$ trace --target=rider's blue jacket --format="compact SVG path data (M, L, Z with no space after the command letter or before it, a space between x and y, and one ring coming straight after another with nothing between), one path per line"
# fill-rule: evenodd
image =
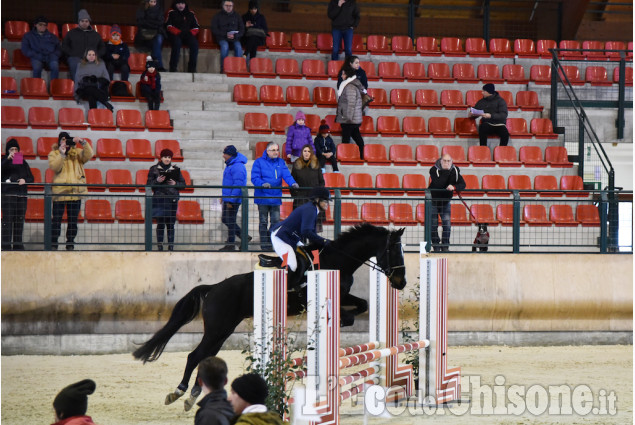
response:
M293 247L297 246L298 242L307 240L311 243L315 243L319 245L323 245L328 241L316 233L316 226L319 209L314 203L310 202L295 209L285 220L278 223L271 228L271 234L277 229L276 237Z

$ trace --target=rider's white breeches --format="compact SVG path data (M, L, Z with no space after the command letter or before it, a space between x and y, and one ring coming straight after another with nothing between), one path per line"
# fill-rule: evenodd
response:
M276 234L278 229L271 234L271 239L274 250L281 259L287 253L287 263L291 271L296 271L297 267L297 261L295 251L293 247L288 244L277 237Z

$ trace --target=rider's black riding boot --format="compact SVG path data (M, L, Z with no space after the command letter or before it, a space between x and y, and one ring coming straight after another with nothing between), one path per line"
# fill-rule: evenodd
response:
M297 257L297 266L296 271L288 270L288 288L291 289L295 287L300 285L305 279L304 273L309 269L309 262L304 258L299 255Z

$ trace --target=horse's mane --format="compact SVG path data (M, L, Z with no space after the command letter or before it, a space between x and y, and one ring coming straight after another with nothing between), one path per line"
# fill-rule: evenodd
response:
M368 223L363 223L354 226L341 234L333 243L339 246L346 245L354 241L363 236L368 235L381 235L384 237L389 234L389 230L382 227L378 227Z

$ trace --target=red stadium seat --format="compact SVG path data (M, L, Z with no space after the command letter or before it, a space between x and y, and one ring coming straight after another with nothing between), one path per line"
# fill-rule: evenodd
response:
M387 159L386 150L385 146L380 144L366 144L364 147L364 158L366 162L370 165L389 165L390 161Z
M499 167L519 167L523 164L517 159L516 149L512 146L498 146L494 148L494 155L493 159L497 163Z
M492 159L491 150L486 146L470 146L468 149L468 160L473 166L480 167L493 167L497 164Z
M511 138L520 139L532 139L532 134L527 131L527 121L523 118L508 118L506 124L509 133Z
M359 34L354 34L353 37L352 50L354 55L365 55L368 51L366 47L364 46L363 37Z
M441 103L446 110L465 110L467 107L463 100L463 93L459 90L441 90Z
M380 173L376 175L375 186L379 191L380 196L403 196L405 192L402 190L387 190L390 189L396 189L400 188L400 183L399 178L396 174L388 173Z
M11 59L9 55L8 50L2 47L1 52L1 68L4 69L10 69L12 66Z
M31 128L36 129L57 129L57 121L55 117L55 113L53 109L48 107L34 107L29 108L28 117L28 121Z
M33 146L33 142L30 137L22 136L7 136L6 141L12 139L16 139L20 148L20 152L23 154L24 159L31 160L37 158Z
M455 138L455 133L452 131L450 119L447 117L431 117L428 121L428 130L432 135L436 137L451 138Z
M372 224L382 226L390 224L390 223L386 218L386 213L384 205L380 203L363 203L361 209L361 220Z
M553 127L550 118L534 118L531 122L530 128L535 138L542 139L557 139L558 135L553 132Z
M606 60L606 56L604 50L605 49L604 42L598 41L582 41L582 49L586 50L582 53L587 60ZM586 49L592 50L600 50L598 51L589 51Z
M373 186L373 181L371 175L367 173L350 173L349 176L349 188L353 189L352 192L353 195L365 195L372 196L376 195L376 191ZM356 189L374 189L372 190L354 190Z
M96 153L100 160L105 161L123 161L125 158L123 152L122 144L119 139L109 138L102 139L98 139L97 144Z
M85 201L85 218L88 223L114 223L114 219L112 215L111 205L109 201L104 199L90 199Z
M349 191L341 189L342 188L347 188L345 176L341 173L324 173L323 175L325 183L325 187L330 188L340 188L341 192L343 196L344 195L348 195ZM334 194L334 190L331 190L331 193Z
M260 141L256 143L256 144L254 152L254 158L252 159L257 159L261 157L265 151L267 146L270 142L268 141Z
M417 105L415 104L413 99L412 92L408 89L392 89L390 93L391 104L397 109L416 109Z
M391 42L392 50L396 56L416 56L417 53L413 45L413 42L411 38L407 36L393 36Z
M534 190L538 191L540 197L560 197L564 194L561 192L553 192L558 190L558 186L557 181L555 176L551 175L537 175L534 179ZM542 192L544 191L551 191L549 192Z
M233 89L233 98L236 103L240 105L259 105L260 103L258 96L258 92L255 86L250 84L236 84Z
M475 73L474 66L470 63L458 63L453 65L452 72L453 77L460 83L478 83L478 79L476 78Z
M575 175L565 175L560 178L560 189L567 191L580 191L584 190L582 177ZM565 196L570 197L588 197L589 193L587 192L574 192L572 193L565 193Z
M93 169L85 168L84 171L86 179L86 184L91 185L99 185L103 184L102 172L98 169ZM88 189L89 192L105 192L106 188L102 186L89 186Z
M402 188L409 190L405 193L409 196L417 196L419 197L424 196L425 192L423 191L427 186L426 177L422 174L404 174L402 178ZM417 189L423 189L421 190L415 190Z
M404 133L400 130L399 125L399 118L395 116L380 116L377 120L377 131L384 137L402 137Z
M106 171L106 185L133 185L132 176L130 171L126 169L110 169ZM109 192L134 192L136 189L133 187L122 187L108 187Z
M550 227L552 222L547 219L546 211L544 205L538 204L540 205L525 205L523 208L523 220L530 226L535 226Z
M551 85L551 67L548 65L532 65L530 69L530 80L538 85Z
M607 41L605 44L605 56L610 60L620 60L620 52L610 52L607 50L626 50L626 44L621 41Z
M438 42L436 38L432 37L427 37L423 36L417 38L416 43L416 48L418 53L422 56L440 56L441 54Z
M192 200L179 200L177 208L177 219L180 224L203 224L204 220L201 209L200 205L198 201Z
M580 51L561 51L559 53L563 59L574 60L580 60L584 59L584 54ZM580 42L576 40L561 40L559 44L559 49L578 49L582 48Z
M49 98L49 94L47 90L47 86L45 81L41 78L22 78L20 82L20 94L23 98L28 99L43 99L45 100Z
M4 34L7 40L11 42L17 42L21 41L24 34L30 31L29 23L25 21L10 20L12 21L6 21L4 27Z
M485 196L483 191L479 191L480 187L480 183L478 178L476 175L468 174L464 174L463 177L466 184L466 189L464 190L468 190L471 192L467 192L468 196L479 197Z
M29 223L33 223L44 222L44 198L27 198L27 203L25 217L25 222Z
M487 45L484 39L479 37L473 38L467 38L465 41L465 50L467 54L471 57L490 57L490 53L487 49Z
M145 127L143 124L141 114L139 110L133 109L127 110L121 109L117 111L116 117L117 127L122 131L144 131Z
M95 24L91 26L93 27L93 29L99 34L104 42L108 42L110 38L111 25Z
M373 118L370 116L364 115L362 118L362 123L360 126L360 132L363 136L374 137L378 135L378 133L375 129Z
M310 107L314 105L310 98L310 94L308 88L305 86L288 86L286 90L286 97L287 101L291 106L298 107Z
M538 94L534 91L518 91L516 94L516 104L521 110L526 111L542 111L544 107L539 104Z
M478 67L477 74L478 78L484 83L502 84L503 80L501 77L500 70L497 64L480 64Z
M37 150L37 154L40 159L47 159L49 154L52 150L53 146L58 144L58 140L57 137L41 137L36 140Z
M330 128L332 136L333 135L341 135L342 130L341 129L341 125L335 121L335 115L327 115L323 118L326 122L326 123Z
M134 39L136 34L137 28L136 26L132 25L120 25L122 40L124 42L127 44L131 44L134 43ZM199 32L199 44L202 39L202 38Z
M333 44L332 33L318 33L316 38L317 50L322 53L332 53ZM341 47L340 50L341 52Z
M389 221L395 225L400 226L412 226L417 225L417 221L414 219L413 214L412 205L405 203L394 203L389 205L389 210L388 217Z
M528 84L528 79L525 75L525 71L523 66L518 64L503 64L502 76L508 84Z
M199 28L199 31L197 35L198 42L200 48L205 49L218 48L218 45L214 42L213 35L209 28ZM123 32L123 27L122 30Z
M395 144L389 146L389 157L392 163L399 166L413 166L417 165L417 161L414 158L412 149L410 145L400 144Z
M317 107L335 107L337 104L337 99L335 89L332 87L314 87L313 92L313 100Z
M512 92L503 90L499 90L498 92L501 98L506 102L508 107L508 111L514 111L518 110L518 108L514 103Z
M551 205L549 209L549 217L552 223L560 227L577 227L580 223L574 218L573 211L571 205L567 204L565 205Z
M451 37L445 37L441 39L441 51L445 57L463 57L467 54L463 49L461 41L459 38Z
M441 156L448 154L452 157L453 163L458 166L468 166L470 162L466 160L466 155L463 147L459 145L446 145L442 147Z
M322 60L314 59L305 59L302 63L302 73L307 80L328 80L328 74L326 74L324 62Z
M600 227L600 220L598 208L593 205L584 204L586 205L576 205L576 220L581 223L583 227Z
M223 62L223 70L225 74L229 77L241 77L246 78L250 76L250 72L248 71L246 61L244 57L237 58L232 56L227 56ZM260 58L255 58L250 61L250 66L253 67L253 61Z
M265 106L286 106L287 104L284 97L284 93L282 87L277 85L262 85L260 88L260 99Z
M514 42L514 53L520 58L536 58L539 56L536 52L535 44L533 40L529 39L516 39Z
M1 128L27 128L28 125L26 119L24 111L21 106L13 106L1 105Z
M343 60L329 60L327 66L327 72L330 79L332 79L337 80L339 75L340 70L344 62Z
M467 118L463 117L455 118L454 125L454 130L457 135L461 138L474 138L478 137L478 130L475 119Z
M468 90L466 93L466 104L469 106L474 107L477 102L483 98L482 91L480 90ZM500 90L499 93L500 95Z
M311 129L311 133L315 135L316 134L318 133L320 125L321 125L321 118L319 115L313 114L305 114L306 119L305 120L305 125Z
M305 32L296 32L291 35L291 41L292 47L296 53L316 53L317 49L314 37L312 34Z
M515 54L512 50L510 41L508 39L498 38L491 38L489 44L490 52L494 57L505 58L514 58Z
M577 66L562 66L562 70L559 71L559 78L566 84L567 80L573 86L582 86L586 83L580 77L579 70Z
M180 144L178 140L170 139L161 139L155 141L155 155L157 159L160 159L160 152L164 149L170 149L173 153L172 162L183 162L184 159L182 155Z
M145 121L148 131L153 132L173 132L173 127L170 123L170 116L168 110L147 110L145 116Z
M430 63L428 67L428 76L432 82L439 83L451 83L455 80L450 74L450 69L447 63Z
M415 217L418 223L423 224L425 223L425 204L421 203L422 204L417 204L416 208Z
M275 78L276 74L274 71L273 63L270 58L261 58L257 57L250 60L250 64L249 67L251 74L254 78Z
M606 68L602 66L588 66L585 71L585 78L587 82L591 84L591 86L612 86L612 81L608 79L608 74Z
M149 170L147 169L136 170L138 171L135 174L135 184L141 186L145 186L147 183L147 179ZM140 186L139 191L141 192L145 192L145 188Z
M415 157L418 162L422 165L426 166L430 165L434 165L436 161L440 158L438 147L434 145L418 145L415 152Z
M24 55L20 49L13 50L13 67L18 70L28 70L32 69L31 63L29 58Z
M542 160L542 152L539 146L521 146L519 152L519 159L525 167L537 167L542 168L548 166L547 162Z
M415 63L409 62L403 64L403 75L405 79L409 82L426 82L430 79L426 77L425 64L418 62Z
M268 51L273 52L290 52L291 48L289 45L289 41L286 34L283 32L274 31L270 31L266 39L266 44Z
M342 202L341 207L341 220L342 224L347 225L354 225L360 223L359 212L356 204L351 202Z
M350 144L341 143L337 145L336 151L336 155L339 162L344 165L352 165L363 164L364 161L360 158L360 154L359 147L355 144Z
M561 146L560 147L550 146L545 148L545 161L548 162L551 167L558 167L569 168L573 167L573 163L568 160L568 154L566 148Z
M521 197L534 197L537 195L536 192L532 192L531 180L528 175L510 175L508 178L508 190L518 190Z
M271 115L271 128L275 134L286 134L287 127L292 126L295 120L292 114L286 113L275 113Z
M626 67L625 70L625 85L629 87L633 87L633 68L631 67ZM615 67L617 68L614 68L613 77L613 82L615 83L619 83L619 67Z
M280 206L280 219L283 220L287 218L291 213L293 209L293 202L289 201L284 201Z
M471 221L468 217L467 211L463 204L451 204L451 224L458 226L467 226L471 225ZM438 223L441 224L441 222L439 219Z
M404 78L401 73L401 71L399 63L393 62L380 62L378 66L378 74L382 81L403 82Z
M128 199L122 200L117 200L115 206L115 218L119 223L124 224L131 224L144 223L144 219L140 202L138 200Z
M470 208L471 215L476 219L476 223L482 224L486 224L490 226L498 226L499 222L494 216L494 212L490 204L472 204Z
M368 81L379 81L379 77L376 71L375 67L374 62L370 61L360 61L360 66L366 73Z
M420 109L433 110L441 110L442 106L439 102L438 96L436 90L426 89L418 89L415 94L415 100Z
M510 195L510 192L506 190L506 185L505 178L501 175L484 175L482 178L482 189L487 191L486 195L490 197L505 197Z
M513 212L514 204L498 204L496 208L496 219L500 222L502 226L513 226L514 222ZM521 220L520 221L519 225L524 226L525 222Z
M147 55L143 53L131 53L128 60L128 64L130 68L130 72L133 74L140 74L144 72L146 68L145 69L146 59Z
M131 161L153 161L155 158L153 154L151 144L149 140L145 139L128 139L126 143L126 157Z
M280 58L276 60L276 73L280 79L301 79L302 75L299 68L298 62L294 59L288 59ZM251 67L251 61L250 64Z
M403 118L403 132L409 137L428 137L431 135L426 130L425 118L418 116L409 116Z
M383 88L369 88L367 94L375 99L373 101L369 106L370 108L375 109L391 109L391 104L388 100L386 92Z
M373 55L391 55L392 51L389 46L388 39L383 35L368 35L366 42L366 46L369 52Z
M181 170L181 173L184 179L186 186L192 186L192 183L190 175L188 171L186 170ZM181 190L182 193L194 193L194 188L190 187Z
M88 122L92 130L109 131L115 131L116 128L113 119L113 115L111 111L106 109L90 109L88 112Z

